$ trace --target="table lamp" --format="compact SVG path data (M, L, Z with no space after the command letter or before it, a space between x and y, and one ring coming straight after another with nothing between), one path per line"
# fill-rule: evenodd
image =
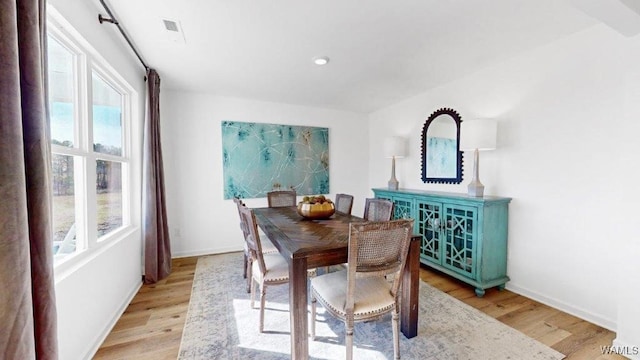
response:
M497 129L497 124L496 120L485 119L481 120L465 121L461 122L461 130L460 151L474 151L474 163L473 178L471 182L468 186L468 195L475 197L483 197L484 189L484 185L480 182L479 175L479 151L488 150L492 150L496 148Z
M392 163L391 178L388 183L388 190L397 190L399 182L396 178L395 173L395 158L401 158L405 156L405 139L401 137L397 136L393 136L385 139L384 144L384 151L385 157L392 159Z

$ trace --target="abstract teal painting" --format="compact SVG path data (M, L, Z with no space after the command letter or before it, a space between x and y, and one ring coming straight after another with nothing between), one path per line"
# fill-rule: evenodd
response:
M299 195L322 194L329 194L329 133L328 128L228 121L223 121L221 125L224 187L224 199L230 199L234 197L245 198L253 198L266 197L266 193L273 190L295 189Z

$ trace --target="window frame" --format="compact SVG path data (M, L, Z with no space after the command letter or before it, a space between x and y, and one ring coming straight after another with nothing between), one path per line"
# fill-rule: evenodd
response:
M74 156L74 182L76 241L76 251L53 261L56 275L86 261L99 251L120 241L139 228L139 221L133 218L136 213L133 199L135 194L134 187L136 180L132 167L140 162L131 155L139 155L137 151L133 151L132 131L134 122L138 113L137 92L53 7L47 6L47 35L53 38L74 55L73 94L74 107L73 111L74 141L73 148L51 143L51 155ZM121 95L121 132L122 149L121 156L96 152L93 147L93 110L92 77L94 73ZM122 174L122 225L98 238L97 219L96 165L98 160L114 161L121 164Z

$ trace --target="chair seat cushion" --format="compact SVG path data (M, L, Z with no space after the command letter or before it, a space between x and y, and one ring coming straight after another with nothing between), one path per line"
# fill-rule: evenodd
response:
M270 253L278 253L278 251L276 247L275 246L266 235L261 234L260 237L262 249L263 254Z
M289 277L288 262L278 253L263 254L266 269L266 273L264 277L264 282L280 282L287 281ZM258 261L253 261L252 268L253 277L260 283L262 280L262 273L261 273Z
M391 292L391 284L381 277L367 277L358 279L356 281L354 308L354 319L368 319L388 312L392 310L395 302ZM344 318L346 315L345 306L346 302L347 280L347 271L343 270L314 277L311 281L311 290L316 298L327 308L332 312Z

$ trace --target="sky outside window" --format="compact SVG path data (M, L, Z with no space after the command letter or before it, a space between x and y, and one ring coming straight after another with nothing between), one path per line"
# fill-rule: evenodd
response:
M70 147L74 147L74 75L73 71L75 60L75 55L66 48L57 40L50 36L48 38L48 72L49 100L52 143Z
M122 95L96 74L92 72L93 112L93 133L94 151L102 153L122 156L122 140L123 136L122 131Z

